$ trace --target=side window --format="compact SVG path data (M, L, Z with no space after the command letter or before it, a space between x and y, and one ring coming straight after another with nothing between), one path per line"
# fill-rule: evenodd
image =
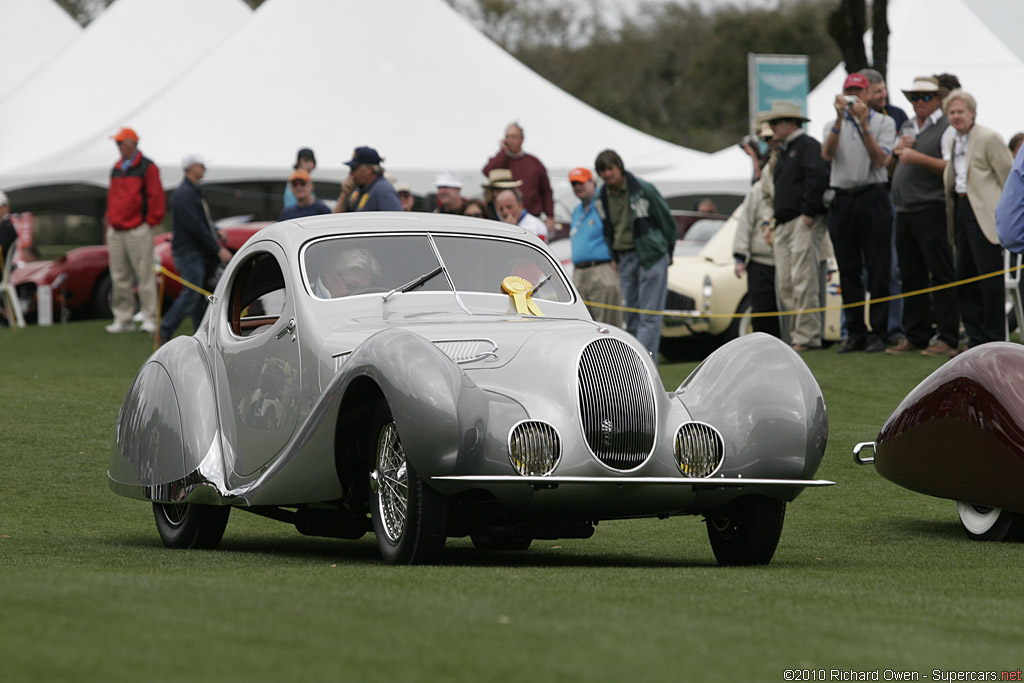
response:
M285 281L278 260L270 253L258 253L253 255L238 269L230 290L230 303L229 310L231 329L236 335L246 337L260 334L268 330L279 318L284 310L286 299Z

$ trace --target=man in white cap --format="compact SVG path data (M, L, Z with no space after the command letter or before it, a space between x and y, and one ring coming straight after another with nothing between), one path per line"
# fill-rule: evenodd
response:
M462 183L457 173L445 170L437 175L435 182L438 206L434 212L439 213L462 214L465 202L461 196Z
M226 263L231 259L231 252L220 244L209 220L204 200L198 186L205 174L206 163L202 155L190 154L183 159L184 178L172 195L171 202L172 218L172 255L178 275L187 282L201 288L205 286L207 276L217 262ZM206 309L207 299L191 288L184 285L174 303L163 317L156 342L158 346L169 340L186 315L191 315L194 329L198 329Z

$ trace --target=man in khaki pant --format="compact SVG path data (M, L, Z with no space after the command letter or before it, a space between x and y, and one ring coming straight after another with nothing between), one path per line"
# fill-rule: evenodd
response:
M111 172L105 221L112 291L114 322L105 328L109 334L136 331L133 322L133 285L137 282L142 315L139 331L154 334L156 330L157 296L153 265L153 229L164 219L166 200L157 165L137 151L138 135L130 128L122 128L113 137L122 156Z
M826 233L825 210L822 197L828 185L829 167L822 157L820 142L805 134L802 126L807 120L797 103L776 100L769 111L760 118L768 123L781 146L773 173L774 189L773 208L776 225L773 244L780 304L785 311L811 309L820 306L819 264L822 259ZM819 313L803 313L793 318L789 331L791 346L799 352L820 348L822 343L822 321Z

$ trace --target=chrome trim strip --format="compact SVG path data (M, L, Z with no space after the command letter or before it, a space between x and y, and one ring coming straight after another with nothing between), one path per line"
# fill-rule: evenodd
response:
M837 483L829 480L819 480L725 477L697 478L671 477L625 477L545 476L491 475L449 475L431 477L432 480L489 483L560 484L652 485L681 485L715 487L770 486L828 486Z

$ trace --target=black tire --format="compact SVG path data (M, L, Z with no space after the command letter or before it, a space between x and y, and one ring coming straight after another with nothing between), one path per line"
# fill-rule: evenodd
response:
M1003 509L961 502L957 501L957 508L962 527L965 533L971 540L980 541L991 541L1020 540L1024 535L1024 519L1020 515Z
M736 311L736 316L743 316L733 318L729 326L717 339L718 345L722 345L739 337L752 332L750 313L752 313L752 307L748 295L744 295L739 304Z
M101 319L108 319L113 317L112 308L112 285L109 273L105 273L98 278L93 290L90 302L90 309L93 317Z
M526 536L511 536L497 535L482 533L470 534L471 541L476 549L487 551L524 551L528 549L532 543L533 539Z
M760 495L748 495L737 499L706 515L705 520L709 538L717 561L723 566L766 565L771 561L780 539L784 520L786 502Z
M223 536L231 510L230 506L217 506L189 504L167 504L153 502L153 509L158 531L164 545L169 548L213 549L218 545Z
M388 408L385 404L376 411L370 432L371 446L370 504L373 529L382 558L388 563L398 565L431 563L438 560L446 540L447 514L447 499L427 485L406 459L397 427Z

